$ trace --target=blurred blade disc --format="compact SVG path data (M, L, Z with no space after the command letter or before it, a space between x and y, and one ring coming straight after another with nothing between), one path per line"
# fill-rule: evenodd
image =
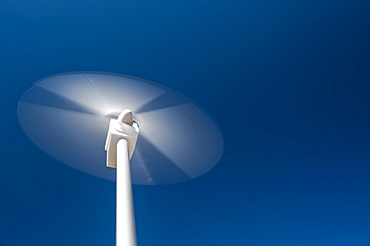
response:
M70 73L47 78L38 82L25 93L18 104L18 117L21 125L25 132L39 147L52 156L72 167L82 171L102 178L115 180L115 169L106 167L104 146L110 118L117 117L122 110L127 108L132 110L135 121L139 124L140 132L136 148L131 162L132 170L132 179L134 184L164 184L185 181L203 174L212 168L219 160L223 151L223 139L217 126L210 118L189 99L165 87L146 81L125 76L95 73Z

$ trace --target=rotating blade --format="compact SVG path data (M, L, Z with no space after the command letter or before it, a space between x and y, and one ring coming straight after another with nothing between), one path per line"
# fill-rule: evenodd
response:
M106 135L106 129L109 123L109 118L102 116L83 113L24 102L18 107L18 115L20 123L24 130L30 138L37 145L46 152L60 161L70 166L79 170L102 178L111 179L115 174L114 170L105 167L105 155L104 146Z
M57 108L84 113L99 114L98 110L91 108L87 105L84 105L83 103L75 101L69 98L56 93L45 89L37 85L32 88L33 89L32 93L27 93L22 99L23 102L27 102L35 104L47 106Z
M140 135L144 138L174 164L179 169L192 178L196 177L210 170L220 159L223 151L223 142L222 137L216 125L198 108L191 103L188 103L167 108L151 111L136 115L137 121L140 122ZM156 164L148 162L147 164L149 167Z
M155 147L142 136L138 139L135 156L132 161L133 168L136 164L136 159L139 158L142 160L148 175L149 179L155 184L165 184L186 181L192 178L182 170ZM132 176L138 176L139 174L134 171Z
M56 76L43 80L37 84L39 86L56 94L76 102L94 109L102 115L105 115L114 112L121 112L123 109L128 108L134 110L138 108L157 97L166 92L162 89L135 79L117 76L100 74L65 74L67 75Z

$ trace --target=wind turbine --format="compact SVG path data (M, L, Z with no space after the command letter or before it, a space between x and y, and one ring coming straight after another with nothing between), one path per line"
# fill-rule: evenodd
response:
M24 131L36 145L60 161L76 169L105 179L116 180L116 246L136 246L136 237L132 193L132 184L148 185L167 184L185 181L200 176L214 167L222 156L223 148L223 138L218 127L208 114L188 98L166 87L136 78L122 75L92 72L80 72L56 75L36 82L21 98L18 105L18 119Z

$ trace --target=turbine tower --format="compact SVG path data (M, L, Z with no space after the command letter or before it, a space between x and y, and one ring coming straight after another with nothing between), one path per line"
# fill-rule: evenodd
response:
M116 246L137 246L132 194L132 184L147 185L168 184L186 181L204 174L214 167L221 158L224 146L221 132L214 120L195 103L188 98L166 87L140 79L122 75L93 72L79 72L58 75L42 79L34 84L21 98L18 105L18 118L21 126L30 139L43 150L60 161L74 168L98 177L116 181Z
M139 132L138 125L133 120L132 112L126 108L119 116L117 120L113 119L110 121L105 148L107 152L107 159L106 163L108 167L116 168L116 246L136 246L136 236L133 199L132 194L132 187L130 165L130 158L132 157L135 147Z

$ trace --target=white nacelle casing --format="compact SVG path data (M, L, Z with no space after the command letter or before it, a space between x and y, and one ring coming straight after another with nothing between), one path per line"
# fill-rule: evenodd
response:
M131 126L115 119L110 119L109 127L105 147L106 152L107 150L106 160L106 164L108 167L117 168L117 144L119 140L124 139L127 141L128 151L130 159L133 155L137 140L139 133L139 128L136 122L133 122L133 125Z

